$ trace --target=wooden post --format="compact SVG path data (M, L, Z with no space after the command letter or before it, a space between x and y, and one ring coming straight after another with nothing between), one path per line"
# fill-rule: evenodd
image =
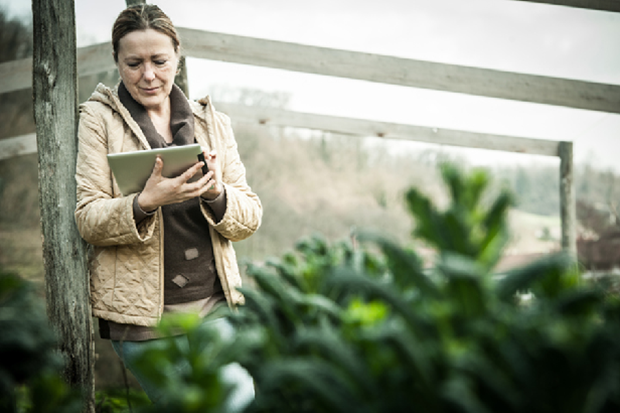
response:
M94 412L94 391L92 323L89 299L88 276L86 261L86 245L78 233L74 217L76 202L75 172L77 149L77 79L75 13L74 0L32 0L34 39L33 66L33 93L39 167L39 194L43 242L43 255L45 271L47 309L48 315L59 336L59 349L65 360L64 377L68 383L81 389L86 396L84 411Z
M189 92L188 85L187 72L186 61L185 56L181 56L179 63L180 67L175 79L175 84L183 91L185 95L189 98Z
M560 195L561 235L561 243L563 250L568 252L577 257L576 236L576 202L574 193L573 164L573 142L560 142L558 149L558 155L560 158Z

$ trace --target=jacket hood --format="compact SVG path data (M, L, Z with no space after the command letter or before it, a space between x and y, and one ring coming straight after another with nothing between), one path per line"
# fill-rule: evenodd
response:
M102 104L110 108L114 112L121 116L125 122L133 132L142 145L142 149L151 149L145 136L139 125L135 121L129 112L121 102L118 96L118 88L119 82L114 88L110 88L101 83L98 84L88 100L84 105L88 105L91 103L95 103Z
M114 112L120 115L136 136L142 145L143 149L151 149L145 136L142 130L132 117L129 111L121 102L118 93L119 82L112 88L108 87L101 83L99 83L85 104L92 102L104 105L108 107ZM199 119L206 120L208 113L214 111L208 96L201 99L197 102L189 100L189 103L194 116Z
M119 107L122 106L118 97L118 89L120 82L113 87L115 88L110 88L101 83L98 84L88 100L90 102L96 102L104 104L108 106L116 112L120 112Z

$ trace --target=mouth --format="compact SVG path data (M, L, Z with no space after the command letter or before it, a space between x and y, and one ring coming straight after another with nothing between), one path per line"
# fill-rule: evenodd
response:
M156 93L159 89L159 87L152 87L148 88L141 88L142 91L146 94L152 94Z

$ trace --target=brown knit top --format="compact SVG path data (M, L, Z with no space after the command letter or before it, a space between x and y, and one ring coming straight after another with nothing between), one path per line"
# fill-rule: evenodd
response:
M226 204L226 196L224 190L218 198L209 201L198 197L181 203L161 207L164 226L164 312L191 309L205 315L221 304L225 304L222 288L216 270L209 230L209 226L200 209L200 202L209 206L217 220L221 220L225 212ZM152 148L184 145L194 143L194 117L188 102L182 91L175 85L170 93L172 143L167 143L161 135L157 132L144 107L134 100L121 81L118 90L119 99L142 130ZM120 324L101 319L99 323L101 337L115 340L138 341L156 338L153 328ZM144 212L139 207L136 196L133 206L136 224L157 211Z

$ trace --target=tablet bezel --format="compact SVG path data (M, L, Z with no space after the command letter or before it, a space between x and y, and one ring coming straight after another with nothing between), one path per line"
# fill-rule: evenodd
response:
M157 155L160 155L164 164L162 172L162 176L170 178L178 176L184 172L198 161L198 154L203 153L200 144L189 144L191 145L175 146L146 150L116 153L107 155L108 162L113 174L117 185L123 195L127 195L141 191L152 172L156 159Z

